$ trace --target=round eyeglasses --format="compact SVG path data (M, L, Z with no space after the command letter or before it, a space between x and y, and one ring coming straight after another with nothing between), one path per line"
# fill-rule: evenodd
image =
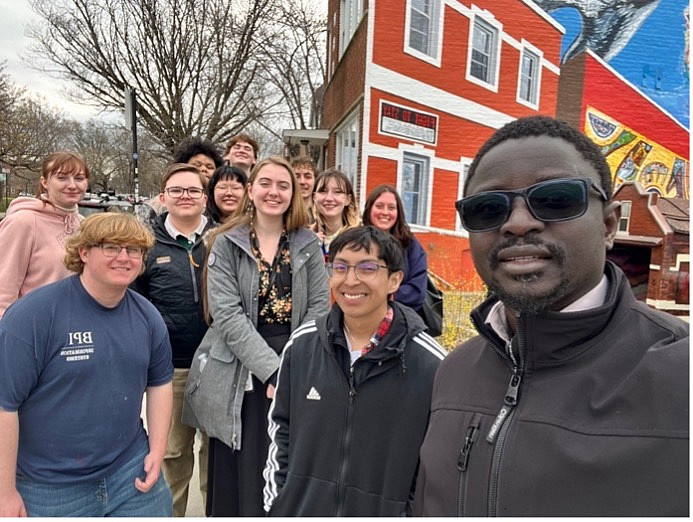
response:
M350 269L353 269L357 279L361 281L366 281L373 280L380 269L387 269L387 265L381 265L375 262L363 262L356 265L350 265L340 262L328 263L326 267L329 277L340 278L346 278Z

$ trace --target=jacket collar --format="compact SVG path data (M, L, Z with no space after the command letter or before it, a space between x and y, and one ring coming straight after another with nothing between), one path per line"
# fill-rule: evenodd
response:
M553 312L549 311L534 315L521 314L518 320L518 330L512 341L521 336L523 340L520 356L526 369L559 365L577 356L593 347L601 346L600 340L608 323L619 314L623 314L634 304L635 300L626 278L622 271L611 262L607 261L605 268L605 274L609 282L609 288L603 305L591 309L573 312ZM493 295L473 311L471 317L480 334L495 346L498 353L505 352L505 343L497 333L485 322L492 308L499 300Z
M425 325L416 312L392 300L391 304L394 312L393 320L389 330L376 349L363 357L370 360L380 361L401 356L408 341L418 333L425 330ZM327 350L332 351L341 358L341 352L348 357L348 351L347 342L343 330L343 313L340 307L335 303L328 314L318 320L318 332L322 339L322 344Z
M166 226L166 220L168 215L167 211L160 213L156 218L153 228L154 235L156 240L167 243L178 244L174 237L171 236ZM211 220L203 220L205 225L201 228L201 232L196 239L195 246L201 242L205 232L214 226Z

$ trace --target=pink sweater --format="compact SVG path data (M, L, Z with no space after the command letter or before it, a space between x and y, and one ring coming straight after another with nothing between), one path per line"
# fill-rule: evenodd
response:
M28 197L22 197L14 199L9 206L5 217L0 223L0 318L14 301L36 288L61 279L71 274L64 266L63 261L67 239L78 230L81 218L77 212L66 212L36 198Z

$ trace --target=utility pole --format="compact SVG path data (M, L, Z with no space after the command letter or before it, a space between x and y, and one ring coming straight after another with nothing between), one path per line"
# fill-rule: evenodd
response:
M125 126L131 131L132 137L132 153L131 160L133 184L134 205L139 204L139 187L138 164L137 128L137 119L136 115L137 109L136 90L126 85L124 92Z

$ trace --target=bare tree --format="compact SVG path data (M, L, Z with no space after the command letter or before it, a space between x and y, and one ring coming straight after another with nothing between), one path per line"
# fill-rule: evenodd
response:
M67 146L71 125L59 111L50 107L43 98L28 96L25 90L16 86L5 72L5 65L0 63L0 136L0 162L12 168L14 174L18 175L28 182L32 182L39 177L41 163L47 154Z
M75 87L69 94L77 101L113 110L122 109L124 87L129 86L137 89L139 118L142 124L160 144L170 151L185 137L199 134L221 143L273 109L266 86L258 76L258 63L255 58L272 34L265 31L265 22L274 18L275 1L264 0L32 0L32 6L43 22L29 30L34 42L30 61L35 67L72 81Z
M261 73L276 89L275 95L282 101L278 105L284 112L279 114L293 128L319 128L321 123L321 113L322 87L326 79L325 63L326 45L326 14L323 8L311 0L284 0L277 9L278 17L272 26L275 32L272 38L264 41L262 48Z

